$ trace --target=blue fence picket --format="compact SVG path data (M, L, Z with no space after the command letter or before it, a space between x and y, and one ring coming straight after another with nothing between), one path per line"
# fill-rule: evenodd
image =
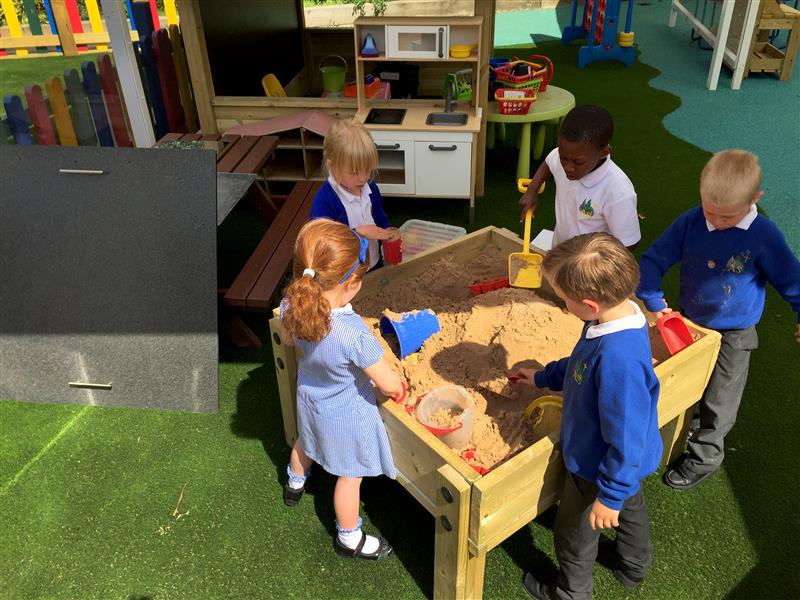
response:
M50 0L43 0L44 6L46 13L47 18L51 31L52 35L57 35L58 31L55 18L52 9ZM56 47L57 52L63 52L61 45Z
M27 114L24 108L20 97L15 95L6 95L3 99L3 103L7 118L7 122L15 141L16 145L33 145L34 141L29 128L30 125Z
M126 0L127 12L130 24L131 29L136 30L136 25L134 15L134 11L131 0Z
M96 70L94 63L90 61L86 61L81 64L81 69L83 77L83 86L86 93L98 140L101 146L114 147L114 142L105 106L101 89L101 83Z
M155 122L155 128L156 138L158 139L169 133L168 123L158 72L156 61L152 45L151 35L147 34L140 38L140 46L141 58L145 71L149 90L149 94Z

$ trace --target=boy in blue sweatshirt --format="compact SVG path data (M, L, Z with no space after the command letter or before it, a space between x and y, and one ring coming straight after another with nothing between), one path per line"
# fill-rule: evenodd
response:
M705 327L717 330L722 336L721 349L708 385L699 404L699 421L688 442L688 454L664 474L665 484L677 489L690 489L719 470L724 457L724 438L733 427L747 378L751 351L757 347L758 340L755 328L763 312L766 282L770 282L797 314L800 323L800 263L787 245L783 236L774 223L757 213L756 204L761 197L761 172L756 155L740 150L727 150L715 154L703 169L700 182L701 205L682 214L641 257L641 280L637 293L649 310L659 313L671 311L660 288L662 276L676 263L681 262L679 309L690 319ZM800 324L794 330L795 338L800 342Z
M639 268L632 254L614 237L604 232L576 236L550 250L543 263L544 275L569 311L586 322L581 337L569 357L547 364L543 370L521 369L516 375L537 386L563 392L560 444L567 472L554 525L555 548L560 567L558 579L548 586L527 572L522 586L536 599L590 599L593 587L593 569L602 528L617 528L616 540L606 547L613 561L612 574L628 588L639 586L652 562L653 551L650 541L648 516L640 481L657 469L663 448L657 425L658 380L654 372L646 318L631 299L639 278Z

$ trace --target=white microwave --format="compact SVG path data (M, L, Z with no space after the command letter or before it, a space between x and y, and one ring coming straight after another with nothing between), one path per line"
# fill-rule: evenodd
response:
M401 59L429 59L440 60L449 58L448 42L449 26L395 25L386 25L386 57Z

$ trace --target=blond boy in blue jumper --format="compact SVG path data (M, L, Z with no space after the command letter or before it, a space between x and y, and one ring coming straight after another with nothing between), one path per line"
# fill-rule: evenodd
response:
M724 457L724 438L733 427L747 378L751 351L757 347L758 341L755 325L759 322L764 306L766 282L770 282L799 316L794 331L795 338L800 342L800 264L775 224L757 212L756 204L761 197L761 170L756 156L743 150L727 150L714 154L703 170L700 182L701 205L682 214L641 257L641 280L637 293L650 311L661 313L671 310L660 287L662 276L676 263L681 262L679 310L696 323L721 332L722 338L721 349L707 388L699 404L699 423L688 443L689 453L663 475L665 484L677 489L690 489L719 470Z

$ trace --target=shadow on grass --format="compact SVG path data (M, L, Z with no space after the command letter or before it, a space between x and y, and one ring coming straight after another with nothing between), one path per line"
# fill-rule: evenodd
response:
M529 525L522 528L504 541L501 545L521 571L520 580L525 572L529 572L540 581L548 582L555 579L558 573L558 565L544 552L540 549L533 537L531 526ZM551 536L556 513L556 506L553 506L539 515L534 521L545 528Z
M364 478L361 489L362 514L367 522L364 529L368 534L385 536L394 547L394 553L417 584L422 595L430 598L433 593L433 540L434 522L428 513L396 482L384 477ZM274 485L282 489L286 479L285 470L291 452L285 441L277 382L271 346L266 345L262 350L227 348L223 360L227 361L233 358L239 362L260 362L261 366L251 369L239 384L236 393L236 410L231 416L230 429L236 436L260 440L266 455L266 467L274 472ZM315 513L331 537L331 545L336 534L333 504L333 492L337 478L316 465L309 480L307 494L313 498Z

